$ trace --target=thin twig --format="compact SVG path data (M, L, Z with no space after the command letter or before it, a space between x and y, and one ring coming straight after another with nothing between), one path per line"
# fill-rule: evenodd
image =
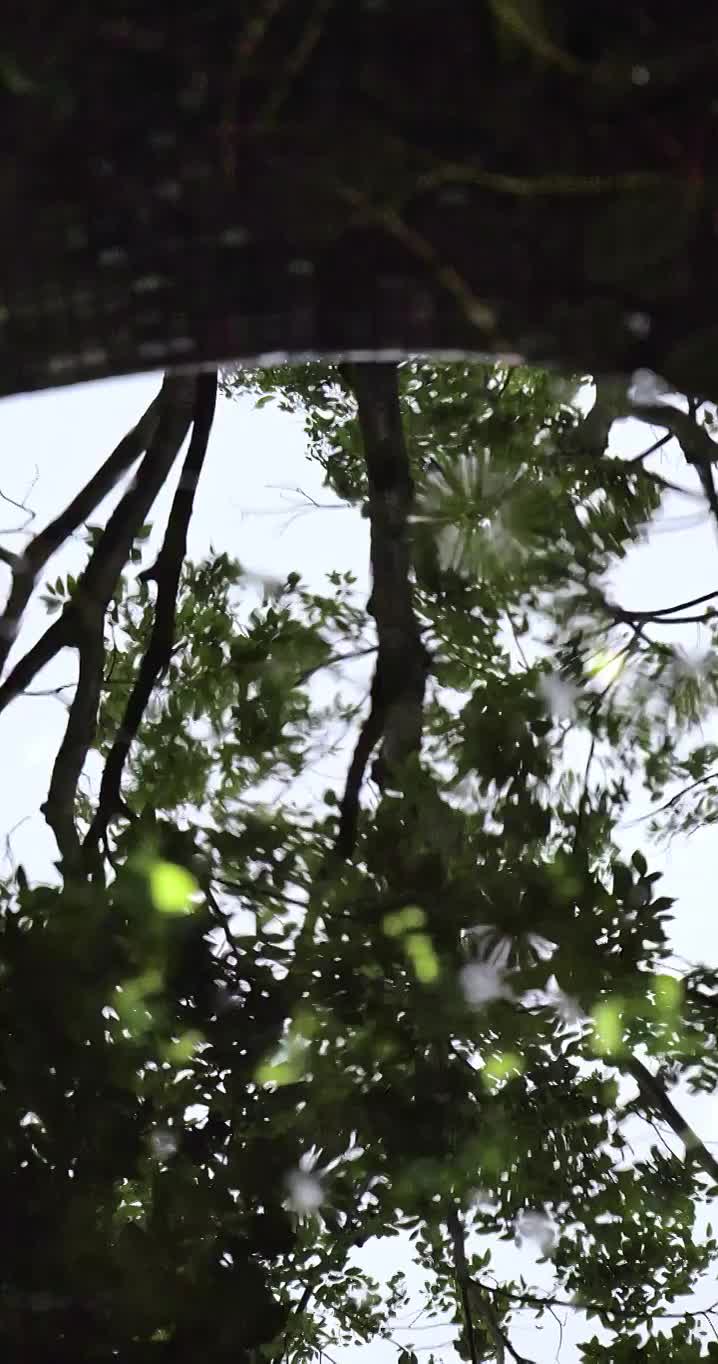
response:
M694 1159L716 1184L718 1184L718 1162L673 1104L664 1087L638 1058L632 1057L622 1067L635 1079L643 1096L654 1110L662 1117L684 1145L687 1159Z
M298 677L293 685L299 687L303 686L316 672L367 656L377 652L377 645L373 644L357 650L330 656L304 670Z
M702 495L699 491L687 488L671 481L656 471L646 469L641 467L640 472L640 476L652 482L664 490L686 497L693 500L703 500Z
M663 617L673 617L675 614L703 604L718 597L718 589L668 607L649 610L632 610L607 601L604 603L607 609L616 621L628 623L640 622L653 622L663 624L671 624L670 620L662 620ZM694 617L692 619L702 619Z
M469 321L475 325L478 333L489 335L495 333L497 322L495 312L489 304L475 295L467 282L452 265L446 263L430 240L405 221L396 209L388 205L375 203L364 191L346 184L335 182L335 188L340 198L358 210L362 218L382 228L433 273L438 284L450 295Z
M72 682L67 684L61 684L57 687L45 689L29 690L24 691L23 696L39 698L55 697L64 691L72 689L76 686L76 682Z
M480 1280L476 1280L477 1284L483 1291L495 1296L501 1296L530 1310L541 1311L556 1308L580 1312L592 1312L598 1315L605 1315L606 1307L594 1302L581 1300L574 1301L551 1296L544 1296L537 1294L514 1292L506 1288L488 1284ZM703 1309L692 1308L684 1312L646 1312L644 1316L636 1320L683 1320L688 1316L713 1314L718 1307L718 1300Z
M144 452L153 438L157 428L162 393L155 398L138 423L121 441L97 472L69 504L64 511L35 536L16 560L9 595L0 623L0 675L4 667L10 647L16 635L24 611L38 576L51 556L90 514L115 486L121 477Z
M520 639L512 611L506 606L506 614L511 628L514 641L520 658L526 670L530 671L530 666L528 662L527 657Z
M23 525L14 529L20 532L26 531L27 526L36 518L36 512L27 506L24 501L17 501L0 490L0 499L9 505L25 513L27 518Z
M284 68L276 74L270 87L271 93L257 116L256 126L265 130L273 124L297 80L310 58L313 50L320 38L324 27L324 20L335 0L316 0L314 8L307 21L297 44L285 63Z
M673 438L670 431L659 438L650 446L644 451L628 460L624 462L630 466L641 463L661 448Z
M711 513L713 517L717 532L718 530L718 495L716 491L714 474L712 465L707 462L699 468L699 475Z
M641 404L627 400L617 417L634 417L649 424L662 427L678 440L687 462L700 468L704 463L712 464L718 457L718 444L714 442L706 428L695 421L692 415L668 403Z
M699 786L718 777L718 769L702 776L683 788L663 804L630 822L626 827L632 827L658 815L673 807L686 795Z
M578 851L583 831L583 825L588 804L590 775L595 753L597 735L592 733L588 756L585 768L581 795L577 813L573 847L574 854Z

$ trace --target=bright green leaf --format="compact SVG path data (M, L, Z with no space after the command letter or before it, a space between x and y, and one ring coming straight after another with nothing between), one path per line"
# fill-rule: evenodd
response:
M191 900L198 888L196 878L185 868L174 863L159 859L152 862L149 869L150 894L156 909L163 914L174 915L190 914L192 910Z
M440 973L440 966L432 945L431 940L427 934L411 933L407 937L404 944L406 952L413 966L417 979L423 984L429 984L435 981Z
M196 1030L187 1030L178 1038L173 1040L164 1050L165 1059L178 1068L186 1064L193 1059L198 1047L203 1043L204 1039L202 1033Z
M674 1015L680 1011L683 997L683 986L681 981L674 977L666 974L659 974L654 977L653 986L656 1002L656 1010L665 1017Z
M619 999L611 999L598 1004L592 1011L592 1019L594 1027L594 1035L593 1042L594 1050L600 1055L609 1055L619 1052L623 1045L623 1001Z
M492 1089L502 1082L513 1076L518 1076L522 1074L524 1069L524 1064L521 1057L514 1051L506 1051L490 1057L486 1060L481 1073L482 1080L488 1089Z
M382 921L384 931L388 937L398 937L407 932L423 928L426 921L426 916L424 910L417 906L409 906L404 909L387 914Z

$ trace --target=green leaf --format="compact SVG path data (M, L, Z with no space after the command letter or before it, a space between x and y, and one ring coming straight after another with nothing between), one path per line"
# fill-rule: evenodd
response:
M157 859L151 863L148 874L151 897L155 907L160 913L170 915L184 915L193 913L192 898L198 890L198 884L195 878L186 868L170 862Z
M681 980L666 974L659 974L654 977L653 986L655 994L657 1012L664 1017L670 1017L680 1012L683 999L683 986Z
M505 1081L514 1076L521 1075L525 1067L520 1055L513 1051L506 1051L487 1058L481 1072L481 1078L486 1088L492 1090Z
M437 980L440 974L440 965L429 936L421 933L408 933L404 943L405 951L411 962L417 979L423 984L430 984Z
M385 934L390 937L398 937L412 930L421 929L426 921L426 913L420 907L412 905L401 910L392 912L384 916L382 923Z
M171 1040L169 1044L164 1047L163 1052L164 1057L172 1066L179 1068L187 1065L194 1057L204 1040L203 1034L197 1030L189 1029L176 1038Z
M623 1049L624 1039L623 1024L624 1002L620 997L603 1001L594 1007L591 1014L594 1030L593 1042L594 1050L600 1055L611 1055L619 1053Z

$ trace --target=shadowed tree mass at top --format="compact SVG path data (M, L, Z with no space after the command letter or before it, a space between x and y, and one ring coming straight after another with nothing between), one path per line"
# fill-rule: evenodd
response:
M712 6L509 0L318 0L260 0L241 6L217 0L178 10L156 2L135 10L114 2L95 10L69 0L58 25L53 5L15 7L5 21L0 65L4 136L0 354L2 390L11 392L156 367L285 354L449 350L484 355L513 355L582 372L656 370L680 388L712 396L716 259L716 115L714 82L718 19Z

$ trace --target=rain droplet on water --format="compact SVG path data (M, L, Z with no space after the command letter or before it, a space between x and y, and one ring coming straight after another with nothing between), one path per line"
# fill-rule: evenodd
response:
M315 267L312 261L302 258L296 258L289 262L287 267L288 273L299 276L309 276L315 273Z
M652 319L648 313L641 311L634 311L627 314L625 320L625 324L628 331L639 339L644 339L649 335L652 328Z
M176 1133L167 1128L161 1128L152 1133L150 1140L150 1144L152 1152L156 1159L163 1161L168 1159L176 1153L178 1148L178 1141Z
M476 963L465 966L460 973L461 988L467 1003L473 1007L480 1007L495 999L510 997L511 993L504 983L504 972L492 963Z
M547 1255L554 1249L557 1239L556 1229L550 1219L544 1212L528 1210L521 1213L517 1218L514 1224L516 1242L519 1247L524 1239L534 1242L542 1255Z
M539 677L538 690L550 713L560 718L572 718L575 713L576 702L578 695L577 689L557 673L543 674Z
M554 977L545 990L545 997L549 1005L553 1008L560 1019L565 1023L570 1025L582 1020L584 1016L580 1005L576 999L561 989Z
M320 1180L315 1175L300 1169L291 1172L287 1177L288 1203L291 1210L299 1214L308 1214L316 1212L323 1202L323 1192Z
M639 405L646 405L654 403L670 391L669 386L663 378L648 368L639 368L632 374L628 394L629 400L633 403Z
M222 245L233 247L241 247L247 244L250 238L250 234L247 228L239 226L232 226L225 229L222 233L219 240Z

